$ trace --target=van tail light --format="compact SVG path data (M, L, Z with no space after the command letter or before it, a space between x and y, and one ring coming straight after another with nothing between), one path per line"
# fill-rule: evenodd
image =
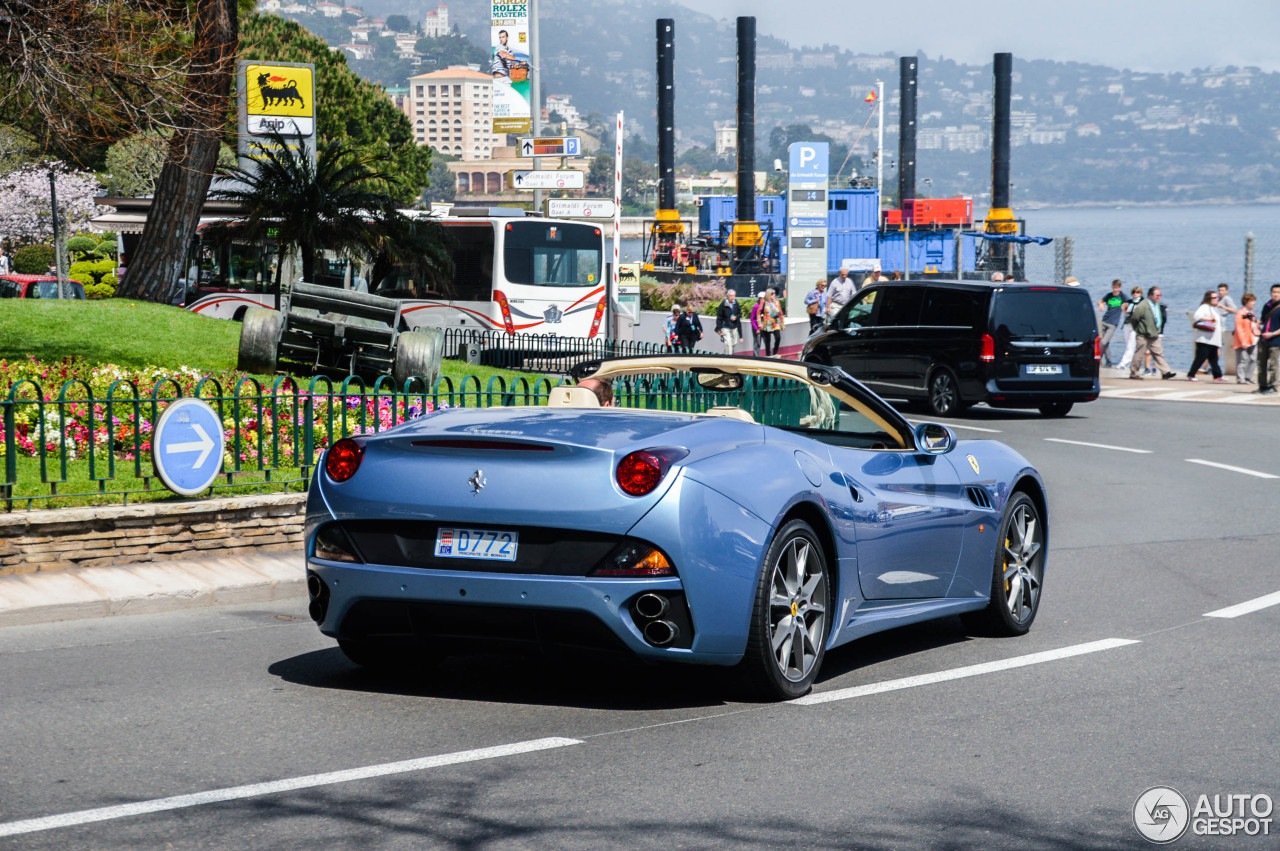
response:
M359 442L351 438L343 438L335 443L326 454L324 465L326 473L335 482L345 482L353 476L360 466L364 453L364 446Z
M994 362L995 358L995 342L993 337L988 334L984 334L981 339L981 345L980 360L983 362Z
M615 474L618 485L627 494L633 496L643 496L652 492L660 483L671 465L688 454L687 450L679 448L656 448L631 452L618 463Z
M1100 337L1095 337L1093 349L1093 359L1100 362L1102 358L1102 353Z

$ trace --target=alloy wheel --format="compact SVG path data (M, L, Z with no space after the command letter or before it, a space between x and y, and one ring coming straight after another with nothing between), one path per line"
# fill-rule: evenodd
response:
M1043 534L1037 513L1031 503L1024 503L1016 506L1009 523L1004 544L1003 584L1007 609L1015 623L1024 624L1034 617L1038 603L1041 587Z
M807 538L797 535L787 542L772 568L769 608L769 639L772 657L783 677L792 682L799 682L809 675L820 655L820 648L826 634L825 625L826 577L822 562L813 545Z

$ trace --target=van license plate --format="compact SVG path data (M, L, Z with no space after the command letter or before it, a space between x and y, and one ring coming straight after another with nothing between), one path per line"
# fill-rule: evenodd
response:
M1024 366L1026 374L1031 375L1055 375L1062 374L1063 369L1061 364L1029 364Z
M518 543L518 533L513 531L499 531L479 529L451 528L440 528L438 532L435 550L436 557L510 561L515 562Z

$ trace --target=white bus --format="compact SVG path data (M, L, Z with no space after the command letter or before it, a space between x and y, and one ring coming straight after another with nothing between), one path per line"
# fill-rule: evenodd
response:
M445 227L454 268L451 282L434 290L425 278L377 264L357 264L325 254L316 276L318 283L365 291L402 300L402 315L410 326L594 339L606 327L607 294L603 233L599 225L527 215L518 208L453 208L446 214L406 211L410 215L430 217ZM272 288L277 260L273 246L254 247L240 244L231 236L235 228L223 228L220 238L197 242L189 265L198 284L188 287L187 310L218 318L241 319L248 306L277 307ZM292 280L291 270L298 267L287 259L282 280ZM251 265L254 270L247 276L241 271Z

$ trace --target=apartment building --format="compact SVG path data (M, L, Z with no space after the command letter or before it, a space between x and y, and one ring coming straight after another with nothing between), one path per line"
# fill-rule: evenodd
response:
M420 145L427 145L440 152L467 160L489 159L500 138L492 131L493 85L491 76L468 66L451 66L446 69L414 76L409 79L409 95L403 108L413 127L415 140Z

